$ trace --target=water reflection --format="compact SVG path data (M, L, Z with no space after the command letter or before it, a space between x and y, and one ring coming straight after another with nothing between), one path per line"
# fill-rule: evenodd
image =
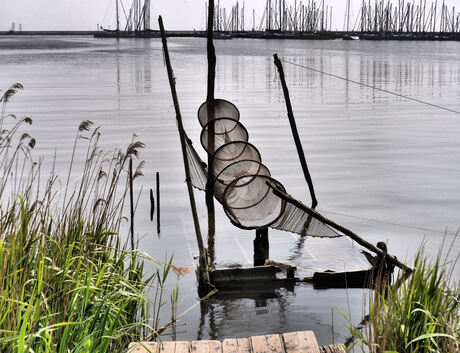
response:
M196 339L199 340L207 338L212 339L221 339L225 337L242 337L241 328L248 324L253 326L251 331L267 332L267 325L275 327L277 332L281 332L286 325L289 319L289 302L286 295L294 293L294 284L286 288L259 288L252 291L238 292L219 292L208 299L200 303L200 324ZM237 326L230 324L235 318L241 318ZM270 322L256 328L256 324L264 321L269 320Z
M299 130L319 199L319 209L334 212L326 214L372 242L389 239L389 250L402 259L410 259L417 246L408 248L407 244L420 244L423 239L429 238L428 254L435 255L445 228L454 233L458 227L460 178L460 127L458 116L296 66L285 63L284 67ZM9 112L34 118L31 134L37 138L36 154L50 157L59 145L56 161L58 173L66 170L78 124L87 117L102 127L104 148L111 149L126 141L136 132L147 147L141 156L147 161L143 180L135 187L153 185L155 172L159 169L162 175L162 237L158 240L147 217L150 207L149 199L141 197L137 211L136 228L142 249L154 258L163 259L166 253L173 254L175 265L192 266L197 252L184 181L183 167L167 79L158 40L96 41L90 38L62 39L58 47L48 45L49 39L23 38L24 44L0 48L0 82L22 82L26 89L8 105ZM277 52L279 56L295 63L459 110L460 52L458 43L392 43L324 41L272 41L230 40L216 45L218 55L216 95L236 102L250 134L274 176L283 182L290 194L301 199L308 197L287 121L284 99L272 55ZM347 313L349 301L354 323L362 321L363 290L332 290L318 291L308 286L297 286L294 291L279 289L266 298L212 298L199 309L182 317L173 337L179 339L243 337L259 334L314 329L320 344L331 344L331 308L337 307ZM196 121L196 111L205 96L206 72L205 41L197 39L170 39L180 102L186 128L198 148L199 127ZM238 263L251 266L254 233L237 229L230 224L222 211L217 210L215 254L218 266ZM284 232L270 231L270 256L272 260L302 262L315 260L311 254L317 249L336 250L341 255L336 242L331 243L292 236ZM183 302L179 313L197 303L195 278L190 276L179 283ZM345 342L347 333L338 313L335 319L335 342ZM203 196L197 197L202 224L207 223ZM396 222L428 229L441 229L440 233L395 226ZM166 309L162 323L171 321ZM456 244L451 254L460 252ZM324 263L319 256L315 264Z

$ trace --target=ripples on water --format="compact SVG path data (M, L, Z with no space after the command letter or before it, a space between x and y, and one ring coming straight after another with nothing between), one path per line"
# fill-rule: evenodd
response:
M428 241L426 252L434 257L445 233L454 234L460 226L460 116L285 63L285 70L297 123L315 186L320 210L372 242L388 241L389 251L409 262L422 242ZM8 112L31 116L35 121L29 132L37 139L36 154L46 156L44 168L49 168L55 152L58 172L64 175L79 122L87 118L102 126L102 144L107 150L129 142L134 132L147 146L141 157L147 161L142 192L136 218L136 231L146 252L157 258L173 253L175 264L192 266L197 253L186 192L179 142L159 40L98 40L88 37L0 37L0 87L5 88L14 82L21 82L26 88L8 104ZM218 57L216 96L230 100L238 106L252 143L260 149L264 162L292 195L309 203L308 189L303 179L286 117L284 100L272 57L275 52L288 61L460 111L460 42L376 42L354 41L233 40L215 42ZM234 337L298 330L314 329L321 344L331 343L331 307L348 313L348 301L354 323L359 322L363 312L362 299L367 295L359 290L337 290L315 291L309 286L301 286L292 291L279 290L258 299L219 298L201 305L181 319L175 337L180 340ZM202 155L196 111L205 98L206 68L205 41L200 39L170 39L169 43L185 127ZM251 264L253 233L236 229L230 224L218 206L216 253L218 266ZM278 260L311 258L311 250L321 245L333 253L335 244L308 238L299 249L297 236L270 230L271 258ZM154 224L148 221L148 188L153 187L155 171L160 171L162 186L162 234L157 238ZM190 275L180 280L182 302L179 313L197 301L194 276ZM334 314L335 342L343 342L348 334L337 310ZM197 194L202 225L206 225L204 195ZM456 256L460 249L458 241L451 253ZM417 229L396 225L414 225Z

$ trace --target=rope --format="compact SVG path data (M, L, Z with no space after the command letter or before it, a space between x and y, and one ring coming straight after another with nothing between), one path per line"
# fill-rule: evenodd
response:
M316 69L303 65L285 60L283 58L282 62L289 64L316 72L326 75L348 82L350 82L373 89L379 91L396 96L422 104L426 105L460 115L460 111L452 109L435 104L424 101L397 93L360 82ZM385 224L407 228L416 230L420 230L434 233L443 234L454 236L459 234L446 231L437 230L421 227L410 225L375 219L351 215L329 211L321 210L323 212L332 214L342 216L359 219Z
M437 108L443 110L460 115L460 111L441 106L436 104L424 101L404 95L370 85L357 81L326 72L306 66L285 60L283 58L282 62L289 64L306 69L319 73L333 77L344 81L353 83L379 91L392 95L409 100L422 104Z
M335 212L320 209L321 212L352 218L370 221L378 223L386 224L396 226L412 229L417 230L419 230L446 235L455 236L459 235L459 232L455 233L447 231L447 229L444 231L421 227L410 225L399 223L376 219L364 217Z

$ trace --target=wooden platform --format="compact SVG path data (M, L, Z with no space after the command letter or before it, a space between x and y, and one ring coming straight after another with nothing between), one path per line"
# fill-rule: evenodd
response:
M211 340L205 340L188 342L186 341L177 341L158 343L152 342L130 343L128 353L345 353L345 350L340 346L334 346L318 347L316 337L312 331L300 331L298 332L260 336L254 336L249 338L227 339L223 341Z

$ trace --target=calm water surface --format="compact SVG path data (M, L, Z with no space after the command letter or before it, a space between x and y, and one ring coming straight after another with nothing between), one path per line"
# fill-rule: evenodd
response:
M426 253L435 256L446 231L450 242L460 226L460 115L417 103L297 66L284 65L299 130L315 186L320 210L372 242L387 241L390 252L409 262L423 241L427 242ZM175 264L194 267L197 251L186 191L180 147L159 40L99 40L88 37L2 37L0 41L0 88L20 81L26 88L8 104L8 112L32 117L35 121L29 132L37 139L36 155L45 157L44 167L50 167L55 152L58 171L65 175L77 127L82 120L88 119L101 126L103 148L113 149L129 142L134 132L147 146L141 155L146 161L143 181L136 186L139 192L143 186L136 217L136 232L140 240L140 247L157 259L173 254ZM460 111L460 42L409 42L229 40L215 42L218 58L215 96L231 100L240 108L242 121L249 131L251 142L258 147L273 176L282 182L290 194L307 203L309 198L286 117L283 95L272 58L274 52L289 61L414 98ZM237 337L309 329L315 330L320 344L331 344L333 327L335 342L344 342L348 335L337 308L350 314L354 323L359 322L363 314L363 299L368 295L361 290L313 290L311 286L303 285L290 290L277 290L261 298L215 298L196 306L181 319L173 338L180 340ZM171 39L169 43L185 127L200 154L205 157L198 141L200 131L195 112L206 96L206 70L205 41L200 39ZM219 206L217 215L216 262L218 266L251 265L253 232L238 230L230 224ZM313 249L320 247L340 259L340 250L333 241L308 239L299 247L298 236L270 230L271 258L282 261L295 258L297 262L310 257ZM147 190L154 187L154 175L158 170L161 176L162 226L160 238L148 217L149 205ZM193 274L180 278L180 313L197 302L196 282ZM206 225L204 194L197 194L202 228ZM458 240L450 255L455 258L460 250ZM168 321L169 313L165 310L163 321ZM353 263L339 265L349 269ZM169 286L177 284L172 277Z

